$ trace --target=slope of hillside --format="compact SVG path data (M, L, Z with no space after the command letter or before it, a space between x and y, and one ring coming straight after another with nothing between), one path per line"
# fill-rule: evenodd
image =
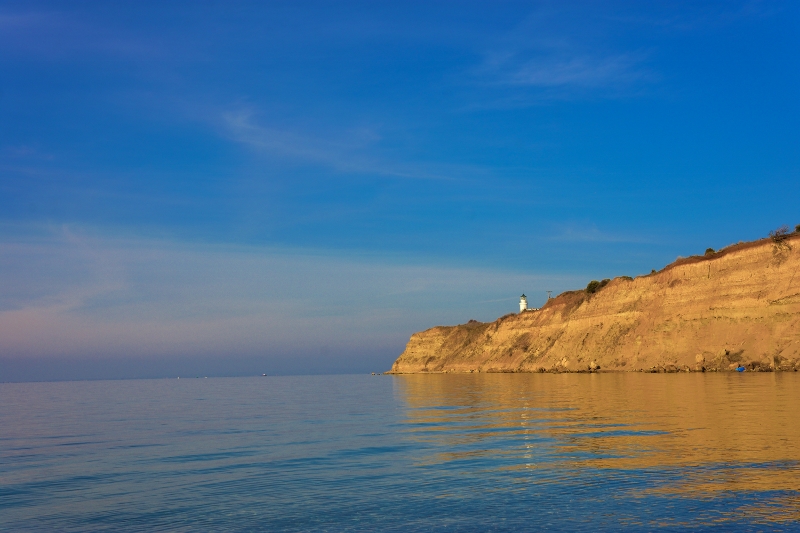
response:
M625 371L710 371L731 370L742 364L750 370L800 370L800 236L796 232L781 239L768 239L735 245L710 255L681 259L658 272L634 278L617 277L592 294L584 290L564 293L548 301L543 309L505 316L491 323L472 322L458 326L438 327L413 334L406 348L391 368L391 373L450 372Z

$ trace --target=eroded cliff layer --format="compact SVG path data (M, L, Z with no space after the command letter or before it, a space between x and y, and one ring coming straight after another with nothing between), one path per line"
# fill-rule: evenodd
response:
M610 370L625 371L731 370L741 365L751 370L800 370L800 235L795 233L778 240L769 239L735 245L708 256L680 259L657 273L635 278L617 277L592 294L584 290L564 293L548 301L542 309L509 315L490 323L472 322L458 326L438 327L414 334L390 371L396 373L441 372L513 372Z

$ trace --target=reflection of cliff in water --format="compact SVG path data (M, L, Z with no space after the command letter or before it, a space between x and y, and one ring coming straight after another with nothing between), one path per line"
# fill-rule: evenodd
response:
M646 490L700 498L712 497L721 491L786 491L773 494L768 517L778 520L800 519L800 377L796 374L689 374L676 375L632 374L539 374L405 375L396 377L396 391L409 407L406 423L409 437L421 446L430 443L435 454L426 459L432 463L453 462L454 467L515 471L525 483L547 482L590 470L613 472L624 480L625 472L640 474L650 472L664 481Z

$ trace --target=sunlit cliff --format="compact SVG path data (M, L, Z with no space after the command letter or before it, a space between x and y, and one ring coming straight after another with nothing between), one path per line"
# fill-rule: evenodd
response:
M594 291L569 291L547 301L543 308L505 316L491 323L472 322L456 326L440 326L414 334L390 371L395 373L446 372L639 371L727 371L743 366L749 370L800 370L800 235L796 232L748 243L742 243L700 256L680 259L657 272L635 278L617 277Z

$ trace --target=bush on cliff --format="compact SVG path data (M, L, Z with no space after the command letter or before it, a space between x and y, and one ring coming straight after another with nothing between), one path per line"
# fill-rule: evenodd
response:
M788 226L785 225L775 230L770 231L769 235L773 242L773 255L779 256L788 251L792 250L792 246L789 244L788 239L790 235Z
M788 238L789 234L789 227L785 225L777 229L769 232L769 235L774 243L779 243L783 241Z
M602 288L610 282L610 279L604 279L601 281L593 280L588 283L585 292L589 294L593 294Z
M706 249L705 254L707 256L713 255L715 252L716 251L712 248L710 247Z

